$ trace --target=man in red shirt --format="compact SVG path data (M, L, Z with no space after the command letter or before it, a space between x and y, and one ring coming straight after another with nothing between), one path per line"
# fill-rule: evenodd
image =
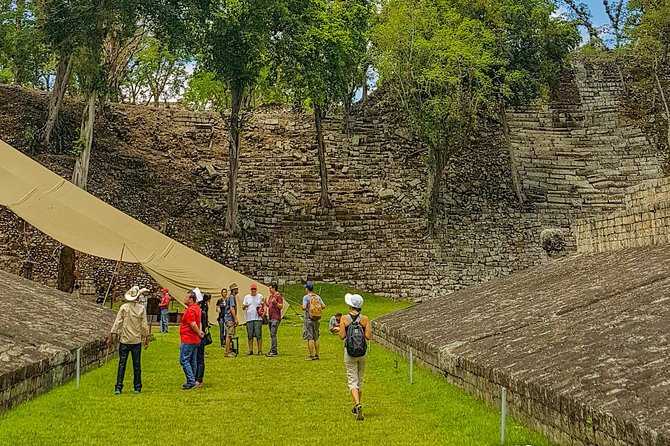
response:
M196 303L196 294L192 291L187 293L183 303L188 307L181 319L180 332L180 362L186 377L186 383L181 389L188 390L195 387L196 355L198 346L201 342L204 333L201 328L201 312L199 307Z
M284 301L278 290L278 285L274 282L269 285L270 295L267 302L268 308L268 316L271 339L271 348L269 352L266 356L270 357L274 357L278 355L277 350L277 330L282 318L281 312L284 305Z
M169 310L168 309L171 298L168 288L162 288L161 292L163 295L161 300L159 304L161 321L161 333L168 333L168 314Z

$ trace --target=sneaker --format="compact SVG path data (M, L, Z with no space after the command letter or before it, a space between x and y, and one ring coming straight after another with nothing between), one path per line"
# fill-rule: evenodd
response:
M362 409L362 404L361 406L360 404L356 406L357 420L359 421L363 421L364 419L364 417Z
M268 357L275 357L279 355L276 353L271 352L266 355Z
M115 390L114 394L116 395L120 395L122 393L121 390L122 389L115 389Z
M257 355L260 356L264 355L263 354L262 351L258 351Z
M236 355L232 353L227 353L223 356L226 358L234 358Z
M353 416L357 416L358 415L357 410L357 406L354 406L351 411L351 413Z
M253 354L253 351L248 351L247 355L250 356L254 355Z
M321 358L317 355L312 359L317 360L319 360Z
M195 385L193 384L186 384L182 386L182 390L189 390L195 387Z
M313 356L309 356L309 357L305 359L308 361L312 361L316 358Z
M141 390L134 390L134 394L140 394L141 392Z

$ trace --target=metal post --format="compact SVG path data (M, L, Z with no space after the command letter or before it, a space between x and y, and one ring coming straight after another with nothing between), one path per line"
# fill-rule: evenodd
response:
M76 385L78 389L80 387L80 383L81 363L81 348L78 348L76 352Z
M506 388L501 386L501 445L505 445L506 418Z
M409 354L410 368L410 384L413 384L413 350L410 346Z

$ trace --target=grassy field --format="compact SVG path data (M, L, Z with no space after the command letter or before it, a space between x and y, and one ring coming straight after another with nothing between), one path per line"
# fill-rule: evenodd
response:
M342 356L342 342L327 333L327 317L322 323L321 361L305 361L307 349L301 338L301 321L290 309L279 330L279 358L241 356L226 360L218 343L218 329L213 344L209 346L203 387L187 391L179 390L185 380L178 361L178 329L172 326L169 334L151 343L149 350L143 352L143 394L132 394L132 368L129 361L124 395L113 395L117 360L111 360L104 366L83 375L79 389L71 382L5 413L0 416L0 445L116 445L293 444L392 444L499 445L499 415L496 411L420 367L415 367L414 385L408 383L409 363L376 344L372 345L367 365L363 399L366 420L358 423L350 413L352 403L347 388ZM508 420L507 445L549 445L544 437ZM365 294L364 314L376 317L408 305ZM336 286L318 286L327 305L326 316L346 309L342 299L345 289ZM283 291L290 301L297 303L302 295L300 287L288 287ZM238 328L241 350L246 350L245 330ZM264 351L269 348L269 333L264 326Z

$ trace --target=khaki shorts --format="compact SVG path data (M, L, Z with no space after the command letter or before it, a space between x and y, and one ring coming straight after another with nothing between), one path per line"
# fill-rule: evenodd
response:
M247 321L246 324L247 334L247 338L250 340L254 338L258 339L258 340L262 339L262 320L255 320L253 321Z
M303 334L303 340L319 340L319 330L320 320L313 320L306 318L304 323Z
M235 323L234 321L228 321L230 322L226 322L226 336L231 338L235 337L235 332L236 328Z
M349 356L345 348L344 355L344 362L347 376L348 386L350 391L355 389L362 390L363 378L366 362L366 355L359 357L353 357Z

